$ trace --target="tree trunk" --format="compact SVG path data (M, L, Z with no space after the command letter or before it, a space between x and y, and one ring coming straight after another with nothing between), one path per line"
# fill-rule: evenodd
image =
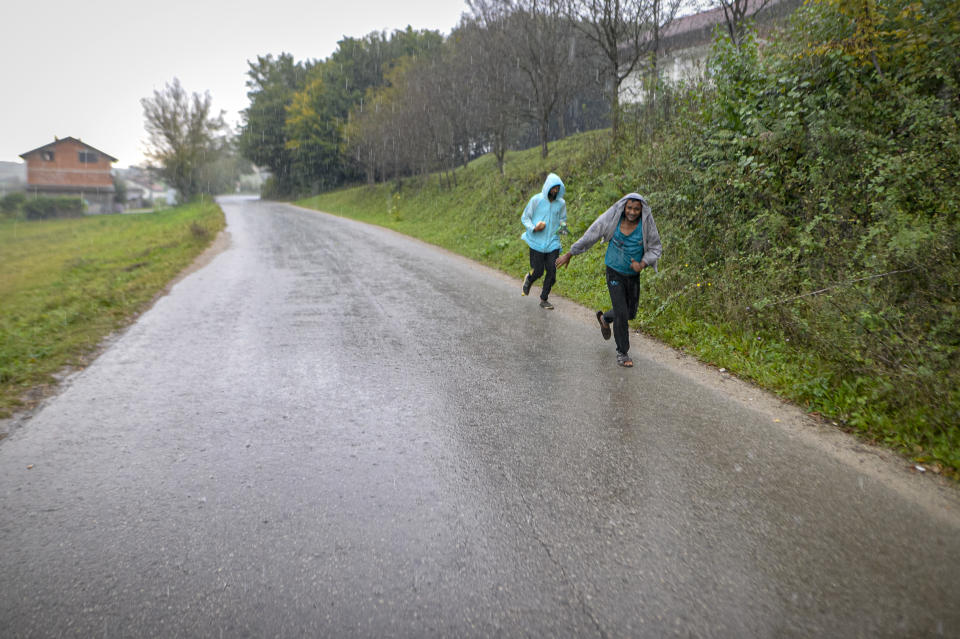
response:
M611 99L611 119L612 137L615 142L618 138L621 118L619 94L620 86L619 82L615 82Z
M539 134L541 150L541 158L543 159L547 158L549 150L548 149L548 120L541 119L539 126Z
M504 174L504 165L506 149L505 133L502 129L494 134L493 145L493 151L495 155L499 172L502 177Z

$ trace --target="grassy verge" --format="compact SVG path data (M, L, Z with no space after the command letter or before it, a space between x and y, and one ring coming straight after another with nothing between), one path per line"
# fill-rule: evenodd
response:
M66 366L81 364L106 335L127 324L149 305L156 295L210 243L226 222L217 204L207 201L145 215L115 215L25 222L16 220L0 220L0 252L3 274L0 280L0 418L22 406L26 392L51 383L53 374Z
M830 350L764 317L760 319L749 309L765 295L762 282L754 284L745 274L756 272L734 259L712 259L697 240L703 230L689 226L688 205L678 200L688 178L677 158L683 151L666 140L612 153L607 132L589 132L551 144L550 158L542 161L536 148L507 155L506 176L499 175L489 155L458 171L454 188L443 188L436 176L375 185L343 189L300 201L300 205L381 225L449 249L517 277L518 289L527 265L527 249L521 238L520 212L529 197L540 190L547 171L559 174L567 186L568 221L572 235L564 240L565 250L607 206L624 193L635 190L649 197L663 239L665 252L658 272L644 272L639 315L634 325L654 337L771 390L872 441L882 443L931 466L934 471L954 475L960 464L960 437L956 429L933 428L925 416L929 399L920 394L897 408L874 400L876 384L887 384L882 374L869 379L830 358ZM603 246L574 259L568 269L560 273L554 292L591 308L610 306L603 280ZM942 397L932 390L948 408L959 404L956 396ZM780 268L771 256L767 268ZM837 336L824 332L826 341Z

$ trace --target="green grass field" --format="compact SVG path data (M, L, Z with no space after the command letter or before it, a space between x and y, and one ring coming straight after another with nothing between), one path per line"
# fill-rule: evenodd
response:
M111 215L38 221L0 220L0 404L0 418L23 406L26 393L52 383L54 373L68 366L81 364L107 335L131 322L180 271L190 264L212 241L225 224L221 209L209 200L159 212L136 215Z

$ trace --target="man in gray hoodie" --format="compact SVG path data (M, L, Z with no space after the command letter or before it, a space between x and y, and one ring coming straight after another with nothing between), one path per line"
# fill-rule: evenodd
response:
M612 323L617 352L617 364L626 367L633 367L633 362L629 355L629 321L636 317L639 298L639 272L648 267L655 267L662 252L660 237L648 204L644 198L636 193L628 193L595 220L579 240L574 243L569 251L556 259L556 268L565 267L573 256L583 253L601 239L609 242L605 257L607 287L611 298L612 308L605 312L598 310L596 314L604 340L610 338Z

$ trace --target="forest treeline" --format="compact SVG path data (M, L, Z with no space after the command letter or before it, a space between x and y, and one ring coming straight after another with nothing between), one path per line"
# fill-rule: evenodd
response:
M546 160L534 140L529 151L506 154L506 174L501 176L493 153L469 164L453 186L437 176L338 190L310 201L323 210L356 215L441 244L516 275L518 283L527 267L518 219L523 205L551 170L562 176L567 187L568 219L574 237L624 192L639 191L651 201L665 248L658 272L644 275L637 326L663 340L773 390L842 425L899 448L935 469L960 470L960 55L960 0L823 0L806 2L777 36L762 43L748 32L716 39L703 84L657 90L657 110L625 117L617 138L602 130L554 142ZM602 251L584 255L560 275L556 292L593 308L603 304Z
M491 151L501 166L506 150L539 146L544 157L549 153L549 142L572 133L619 124L619 87L630 74L655 74L660 35L676 17L681 0L626 0L614 4L581 0L470 0L469 11L446 38L436 31L411 29L344 38L328 59L299 61L288 53L260 56L248 65L249 104L238 141L241 152L256 165L268 168L273 176L267 195L285 195L321 191L356 180L375 181L439 171L452 183L458 166Z

